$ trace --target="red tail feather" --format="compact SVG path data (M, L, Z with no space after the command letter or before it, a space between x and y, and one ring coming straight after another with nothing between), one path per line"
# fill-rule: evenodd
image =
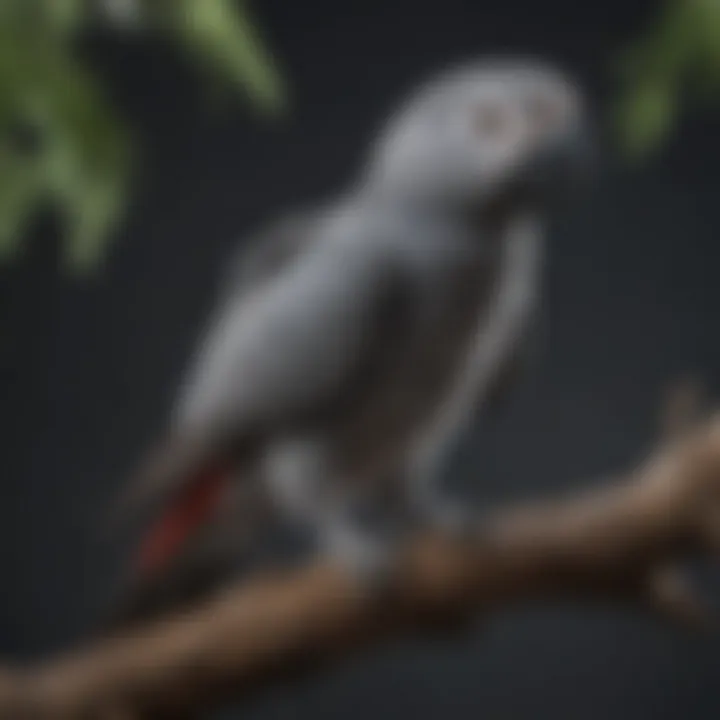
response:
M168 563L178 552L190 536L208 520L219 504L228 476L224 467L214 467L208 469L198 476L170 506L151 527L141 544L137 555L136 568L141 575L152 574Z

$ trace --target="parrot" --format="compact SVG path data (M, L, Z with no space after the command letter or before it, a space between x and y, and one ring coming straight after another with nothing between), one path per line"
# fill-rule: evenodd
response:
M116 627L146 620L204 595L228 580L241 547L270 516L282 517L311 531L318 552L338 560L369 587L392 568L399 539L364 522L360 510L372 501L409 520L411 528L432 527L463 535L477 525L477 513L465 503L449 499L442 485L443 470L456 440L477 418L493 412L522 367L539 313L546 227L554 212L564 207L590 167L591 131L584 96L574 81L561 70L537 59L477 58L445 69L413 88L379 129L353 182L329 201L281 215L259 230L229 262L216 302L162 434L132 476L121 506L151 515L129 564L127 593L116 619Z

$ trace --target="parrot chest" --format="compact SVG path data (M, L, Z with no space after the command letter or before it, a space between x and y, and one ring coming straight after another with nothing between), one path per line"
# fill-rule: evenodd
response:
M408 466L423 467L434 463L458 432L474 414L492 375L519 338L535 297L537 258L534 233L519 233L502 241L493 252L439 269L435 268L421 294L419 314L413 327L395 338L394 359L385 375L357 407L340 443L345 469L341 473L381 479Z
M469 424L476 412L480 409L503 365L511 359L517 346L523 339L538 297L540 258L539 238L533 227L522 224L510 229L503 245L496 269L494 282L488 284L489 292L473 306L474 311L463 328L463 336L454 342L455 351L445 370L444 383L434 395L408 446L409 463L412 471L422 472L435 471L460 431Z

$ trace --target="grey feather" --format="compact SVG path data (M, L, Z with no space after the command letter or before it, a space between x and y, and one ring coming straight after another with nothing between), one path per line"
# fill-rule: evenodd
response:
M324 538L326 548L360 567L377 567L377 552L353 531L345 513L358 498L394 482L401 484L407 501L437 500L425 490L436 485L449 448L479 408L485 410L497 394L493 391L524 348L538 301L543 220L578 176L584 120L578 94L564 76L534 63L471 64L428 83L393 116L375 144L359 182L342 198L319 210L294 214L266 230L240 261L233 262L213 319L189 370L163 444L140 475L147 496L163 497L180 489L202 465L220 456L231 459L238 477L255 478L266 486L280 512L308 523Z
M374 243L363 236L361 226L335 232L347 219L332 217L330 231L303 242L285 236L265 255L266 246L241 267L235 291L226 293L187 376L166 439L138 475L130 504L162 502L209 459L228 449L244 452L247 438L262 443L290 426L312 421L347 400L370 365L380 363L376 355L389 348L385 330L388 318L394 317L405 292L400 269L387 243Z
M244 240L238 249L234 250L226 265L228 269L222 273L215 312L232 299L243 296L269 282L315 240L317 235L316 229L322 217L322 211L318 208L291 211L264 226Z
M181 430L218 422L249 431L264 430L311 411L342 392L366 357L378 350L373 340L375 330L400 281L400 275L387 247L348 234L346 238L339 234L316 239L295 256L295 260L254 291L234 298L221 310L204 344L175 416L175 427Z
M288 214L268 224L246 238L234 252L227 263L228 269L221 274L213 316L219 318L235 307L252 292L258 290L270 282L290 264L315 238L315 227L320 214L318 210L304 210ZM182 478L214 452L220 440L220 432L207 427L202 432L172 433L167 435L162 442L154 446L127 485L113 507L113 517L121 522L141 512L146 512L167 501L167 496L177 490ZM184 397L190 378L189 371L182 384L179 403L187 402ZM201 369L199 359L194 357L190 367L196 375ZM202 346L207 346L211 341L212 329L204 339Z

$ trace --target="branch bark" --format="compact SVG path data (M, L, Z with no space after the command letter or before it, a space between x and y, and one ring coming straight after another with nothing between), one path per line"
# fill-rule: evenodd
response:
M109 639L38 666L0 674L0 718L11 720L90 719L175 717L232 698L242 698L269 682L299 675L385 639L417 631L460 629L483 613L515 603L562 597L581 600L627 602L684 622L697 623L708 618L677 569L679 562L691 556L714 554L720 547L720 418L712 418L679 433L675 417L673 436L634 470L607 485L578 496L504 511L489 519L475 543L428 535L415 540L404 550L395 584L380 599L365 596L341 568L325 562L289 573L259 577L224 592L193 612L170 618L129 635Z

